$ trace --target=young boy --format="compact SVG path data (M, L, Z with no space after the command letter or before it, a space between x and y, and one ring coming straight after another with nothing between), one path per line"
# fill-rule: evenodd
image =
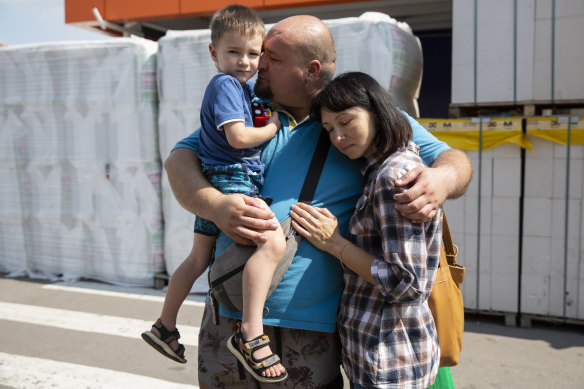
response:
M247 81L257 72L265 30L263 22L253 10L239 5L231 5L216 12L210 24L212 42L209 46L211 57L220 73L211 80L205 92L201 110L200 151L198 155L202 162L203 172L215 187L225 193L240 193L255 197L260 197L259 191L263 183L263 165L259 159L260 151L259 146L276 134L281 124L277 114L272 115L264 127L253 127L251 111L251 93L254 85ZM256 242L257 248L246 264L243 274L243 313L238 345L232 344L232 352L256 379L263 382L278 382L287 378L287 373L279 361L279 357L272 353L263 334L262 316L266 297L277 264L285 250L285 240L282 230L266 232L267 242ZM178 362L185 363L184 348L178 341L180 336L176 328L176 321L179 308L191 289L194 282L207 268L219 229L210 221L197 217L193 246L190 254L174 273L170 280L161 315L151 329L142 334L143 339L164 355ZM243 351L252 340L254 344L247 353Z

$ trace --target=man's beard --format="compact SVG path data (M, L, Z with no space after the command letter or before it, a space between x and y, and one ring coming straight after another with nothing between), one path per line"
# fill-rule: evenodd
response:
M272 100L273 98L273 93L268 83L258 78L256 81L254 88L254 92L256 96L263 99L267 99Z

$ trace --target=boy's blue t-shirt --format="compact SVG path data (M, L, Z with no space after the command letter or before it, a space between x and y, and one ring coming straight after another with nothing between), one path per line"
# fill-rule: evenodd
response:
M342 270L337 259L319 250L303 239L292 263L280 284L266 302L269 312L263 319L265 325L326 332L334 332L336 327L336 313L343 286ZM282 127L273 139L267 143L262 151L261 159L266 166L265 181L262 194L274 198L270 207L280 222L288 217L291 205L296 202L314 152L321 128L321 124L310 119L304 121L291 130L286 116L281 114ZM331 146L313 201L314 206L328 208L337 218L341 232L344 236L356 202L362 192L364 179L360 172L361 167L365 160L351 160ZM413 141L420 146L420 154L426 164L430 164L442 152L449 149L448 145L439 141L412 118L407 115L413 130ZM178 142L175 148L186 148L198 151L198 131L188 137ZM217 241L217 253L221 252L233 241L221 232ZM220 306L221 315L233 318L241 319L240 313L231 312Z
M206 88L202 103L200 115L201 126L199 158L204 164L224 166L244 162L251 166L259 163L260 151L259 147L240 149L233 148L228 141L222 127L227 123L237 121L243 121L246 127L253 127L253 123L251 111L251 93L254 84L249 81L243 86L233 77L222 72L213 77Z

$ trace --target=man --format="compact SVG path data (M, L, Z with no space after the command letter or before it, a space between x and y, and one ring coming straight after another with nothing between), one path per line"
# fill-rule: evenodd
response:
M181 141L171 153L165 164L171 186L176 197L183 207L193 213L213 221L225 233L217 240L217 252L224 250L231 242L228 236L241 243L249 243L252 238L261 239L263 230L276 228L269 220L274 213L280 221L287 217L290 206L296 202L322 126L308 117L311 99L334 74L336 56L333 39L327 27L318 18L302 15L288 18L276 24L266 36L255 90L257 95L277 102L287 113L280 113L282 128L263 150L262 159L266 165L265 185L262 192L274 199L270 210L262 208L258 200L239 195L224 195L212 187L201 173L196 151L196 135ZM264 321L266 332L290 376L279 387L318 387L343 388L340 372L339 341L335 333L336 311L342 287L342 273L338 263L303 240L292 264L279 286L265 303L268 309ZM464 193L472 173L469 161L464 154L438 142L412 119L415 140L420 146L422 158L433 167L410 171L402 180L402 185L416 184L406 192L396 196L398 210L412 220L420 222L432 217L447 197L454 198ZM202 389L211 387L252 388L261 386L241 372L225 344L239 315L221 308L219 325L213 325L211 308L206 306L199 338L199 385ZM359 162L351 161L331 147L313 202L316 206L328 208L338 219L345 230L363 185Z

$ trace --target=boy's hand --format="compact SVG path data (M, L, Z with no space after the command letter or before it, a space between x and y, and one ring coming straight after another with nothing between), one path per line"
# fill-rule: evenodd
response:
M217 204L214 208L218 212L217 216L213 220L220 230L222 231L235 241L242 244L250 245L254 245L254 242L265 242L266 238L262 231L269 230L277 230L278 224L274 222L274 214L263 200L246 196L241 194L221 195Z
M279 120L279 116L277 112L276 111L272 111L272 115L268 120L266 124L268 125L270 124L274 124L276 129L274 133L274 135L277 133L280 128L281 124L281 121Z

